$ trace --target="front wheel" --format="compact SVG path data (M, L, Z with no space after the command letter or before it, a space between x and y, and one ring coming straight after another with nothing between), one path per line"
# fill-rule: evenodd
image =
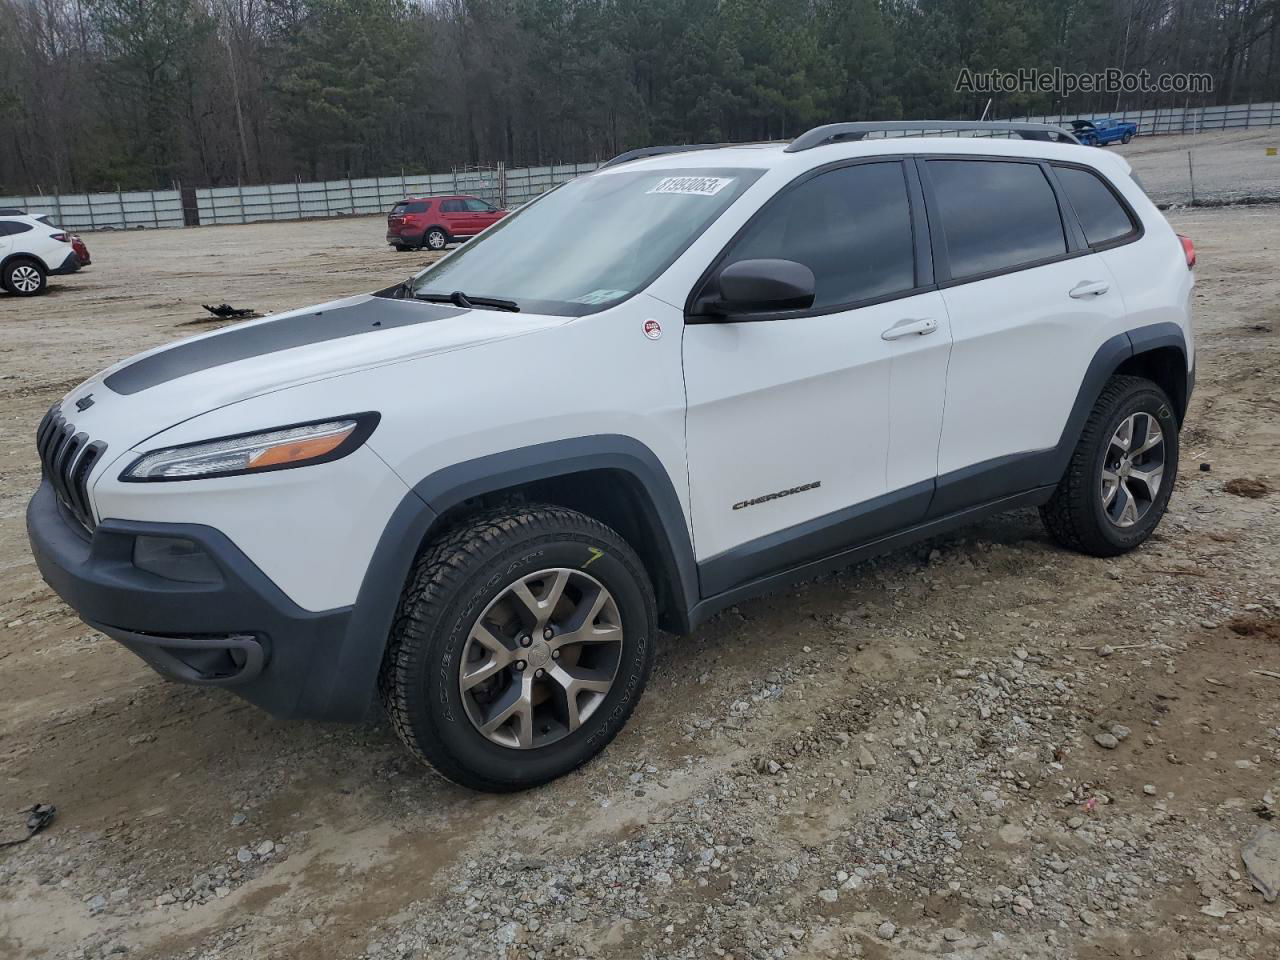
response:
M1097 557L1115 556L1133 549L1148 539L1165 512L1176 478L1179 454L1179 426L1169 398L1157 384L1136 376L1117 376L1108 381L1089 416L1066 471L1051 499L1041 509L1041 517L1049 533L1062 545Z
M490 511L467 520L424 549L412 571L392 630L379 679L380 695L398 735L414 755L451 781L479 790L505 792L536 786L571 771L601 751L625 723L644 689L654 658L656 604L653 589L638 556L615 531L584 515L561 507L536 505Z
M43 292L47 286L47 274L40 264L30 259L20 258L11 261L5 267L0 279L5 289L18 296L33 296Z

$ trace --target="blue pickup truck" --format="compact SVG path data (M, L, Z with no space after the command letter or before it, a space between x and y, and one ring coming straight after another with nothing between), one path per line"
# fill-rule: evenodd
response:
M1127 144L1137 135L1138 129L1136 124L1109 118L1091 120L1075 120L1071 122L1072 131L1082 145L1103 146L1117 142Z

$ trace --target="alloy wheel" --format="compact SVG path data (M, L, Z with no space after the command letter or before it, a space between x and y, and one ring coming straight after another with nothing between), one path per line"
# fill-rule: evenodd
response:
M433 231L428 234L428 246L433 250L439 250L444 248L446 244L446 239L444 235L438 231Z
M1100 482L1103 508L1109 520L1119 528L1132 527L1146 515L1156 500L1161 489L1165 464L1165 448L1163 432L1156 417L1147 412L1137 412L1124 419L1114 433L1105 452Z
M38 269L34 266L26 264L20 264L11 271L10 282L14 289L20 293L29 294L39 289L41 277Z
M459 685L467 716L478 731L493 743L516 749L531 749L549 745L573 733L602 705L614 683L622 653L623 628L617 602L602 583L580 569L556 568L525 575L505 588L487 607L469 631L459 666Z

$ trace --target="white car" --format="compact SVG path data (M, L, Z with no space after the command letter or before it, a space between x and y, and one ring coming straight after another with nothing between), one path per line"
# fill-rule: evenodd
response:
M789 144L640 150L550 192L399 286L235 326L124 360L72 391L38 427L44 479L28 510L29 536L43 576L84 619L178 681L226 687L278 715L358 719L379 691L397 732L416 755L456 782L496 792L540 784L585 762L619 731L646 686L659 627L685 633L726 605L1011 508L1037 506L1055 540L1096 557L1118 555L1144 542L1165 512L1178 464L1179 431L1195 378L1190 308L1193 255L1131 177L1123 157L1048 140L1048 128L1017 127L1024 139L959 137L863 138L872 125L844 124L813 130Z
M47 276L73 273L80 269L82 263L72 247L70 235L47 223L42 217L22 215L0 216L0 287L12 294L23 296L34 296L47 290Z

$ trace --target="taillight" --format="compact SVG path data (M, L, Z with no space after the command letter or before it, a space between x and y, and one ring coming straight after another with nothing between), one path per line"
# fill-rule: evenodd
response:
M49 236L56 241L65 243L70 242L68 235L64 233L56 233Z
M1194 268L1197 262L1197 257L1193 241L1188 237L1184 235L1177 235L1180 241L1184 252L1187 268L1190 269Z

